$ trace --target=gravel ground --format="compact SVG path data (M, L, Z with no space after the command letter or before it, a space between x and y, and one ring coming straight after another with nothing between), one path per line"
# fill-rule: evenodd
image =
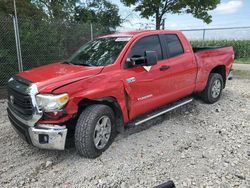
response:
M236 187L245 188L250 187L250 80L235 80L229 82L219 102L212 105L205 104L198 100L188 105L145 124L139 127L128 129L122 136L120 133L110 148L100 157L93 160L82 158L76 153L74 147L61 151L48 151L38 149L27 144L19 138L11 127L6 114L6 101L0 101L0 165L0 187L17 187L21 186L30 187L120 187L152 187L171 179L175 182L177 187Z

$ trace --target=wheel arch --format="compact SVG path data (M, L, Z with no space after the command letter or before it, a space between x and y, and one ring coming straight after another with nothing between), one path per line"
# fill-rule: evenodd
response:
M223 88L225 88L226 82L226 66L224 65L219 65L215 67L210 71L210 75L212 73L217 73L221 75L223 79Z
M86 98L81 100L78 104L78 114L82 114L80 113L87 107L91 105L98 104L103 104L109 106L114 112L115 117L116 121L116 130L119 132L123 132L124 130L124 121L122 111L120 106L116 98L111 96L107 96L109 97L105 97L96 99L90 99Z

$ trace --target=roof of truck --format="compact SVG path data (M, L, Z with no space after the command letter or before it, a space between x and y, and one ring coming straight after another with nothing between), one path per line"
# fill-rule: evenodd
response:
M177 33L181 31L169 30L137 30L137 31L121 32L117 32L112 34L106 35L99 37L100 38L116 37L133 37L138 35L151 34L159 34L172 32Z

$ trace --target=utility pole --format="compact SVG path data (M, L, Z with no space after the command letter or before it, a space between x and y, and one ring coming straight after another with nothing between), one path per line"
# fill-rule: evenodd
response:
M17 17L16 2L17 1L13 0L14 10L13 22L14 26L15 35L16 45L17 54L18 66L19 72L22 72L23 70L22 58L21 51L20 38L19 34L18 21Z

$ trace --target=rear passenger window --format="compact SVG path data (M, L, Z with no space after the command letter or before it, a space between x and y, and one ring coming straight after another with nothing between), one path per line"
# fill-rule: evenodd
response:
M164 40L164 44L165 42L168 52L168 58L174 57L180 55L184 53L183 47L177 35L173 34L166 34L166 36L165 34L163 38Z
M129 55L129 58L136 57L143 57L145 55L145 51L155 51L157 52L158 60L161 60L162 58L162 52L160 43L159 38L157 35L151 35L153 36L149 36L141 38L139 41L138 40L134 46L133 46Z

